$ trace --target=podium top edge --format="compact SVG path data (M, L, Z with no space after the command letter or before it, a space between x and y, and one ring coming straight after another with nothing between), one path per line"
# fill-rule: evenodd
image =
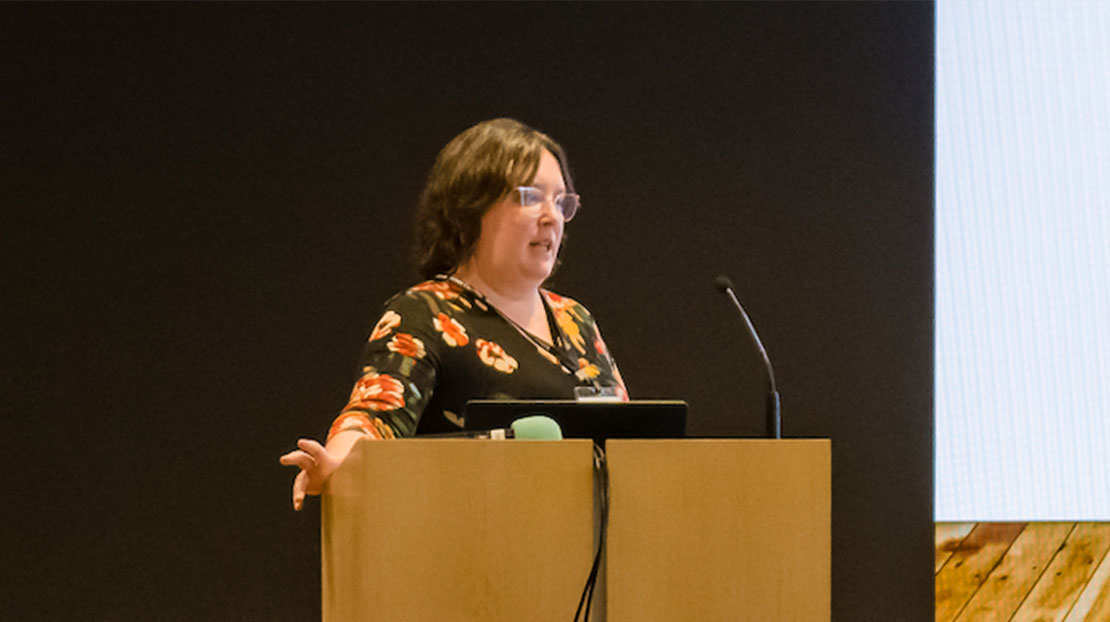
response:
M610 444L660 444L671 443L694 444L821 444L831 444L831 438L818 438L787 438L777 439L755 438L692 438L670 439L621 439L613 438L606 442Z

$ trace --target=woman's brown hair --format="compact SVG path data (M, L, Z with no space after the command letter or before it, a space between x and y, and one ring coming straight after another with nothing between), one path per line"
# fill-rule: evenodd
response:
M470 257L480 234L482 217L493 204L508 194L514 187L530 183L536 173L543 150L551 152L558 161L568 194L574 191L564 152L560 145L544 134L512 119L498 118L477 124L452 139L439 153L419 199L416 213L415 250L417 270L422 278L450 273Z

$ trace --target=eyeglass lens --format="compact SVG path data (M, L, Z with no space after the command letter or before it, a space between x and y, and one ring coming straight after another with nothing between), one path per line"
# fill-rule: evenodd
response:
M552 198L553 203L563 216L564 221L570 221L575 214L579 206L579 198L577 194L569 193L571 194L562 193ZM520 195L520 204L525 207L534 207L543 203L548 198L540 189L533 187L522 186L517 188Z

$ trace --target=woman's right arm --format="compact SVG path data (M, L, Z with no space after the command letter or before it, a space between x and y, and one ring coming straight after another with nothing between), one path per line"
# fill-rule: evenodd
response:
M280 457L282 464L301 468L293 483L293 508L301 510L306 495L320 495L328 480L358 441L364 438L374 440L414 435L422 411L435 383L436 342L431 313L427 303L430 294L422 299L405 297L397 298L375 326L362 357L362 376L356 381L347 405L331 425L325 446L312 439L302 438L297 441L297 449Z

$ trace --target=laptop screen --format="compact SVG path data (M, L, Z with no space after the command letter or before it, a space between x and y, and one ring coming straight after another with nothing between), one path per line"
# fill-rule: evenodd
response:
M609 438L680 438L685 437L687 404L679 400L594 401L556 400L470 400L464 412L465 430L479 431L510 427L512 422L523 417L538 415L550 417L561 426L564 438L591 438L600 443Z

